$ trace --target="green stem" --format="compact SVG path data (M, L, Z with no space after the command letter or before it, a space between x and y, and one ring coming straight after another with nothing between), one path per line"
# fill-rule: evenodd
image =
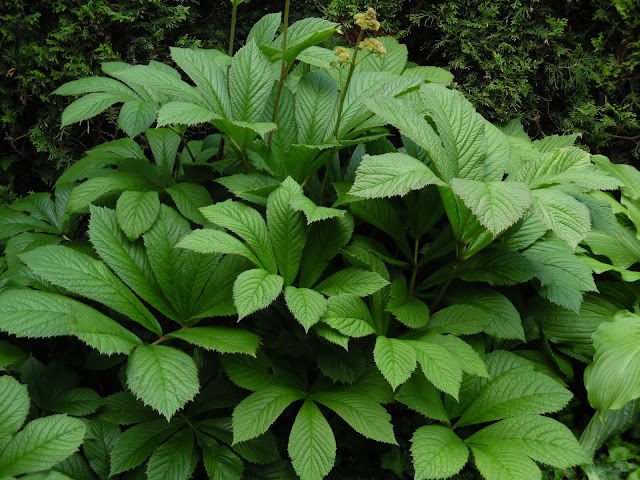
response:
M157 345L161 343L162 343L168 339L163 336L162 336L157 339L157 340L150 344L153 345Z
M420 237L417 237L415 240L414 252L412 277L411 278L409 290L412 295L414 293L416 280L419 267L418 259L419 245Z
M240 147L233 137L229 136L229 138L232 147L241 158L242 162L245 169L245 173L249 173L249 166L245 151Z
M188 145L188 143L185 138L183 132L181 132L175 128L171 126L168 127L177 134L179 135L181 142L187 151L190 157L191 157L191 161L195 161L195 155L194 157L193 153Z
M464 261L460 258L452 269L446 281L442 285L436 296L433 301L429 309L431 313L435 311L451 283L454 278L457 271L460 265Z
M274 107L272 115L271 122L275 123L283 88L284 83L287 73L287 64L285 56L287 45L288 26L289 20L290 0L286 0L285 4L284 19L284 23L282 36L283 40L281 66L281 73L274 103ZM272 141L273 131L270 131L268 143L269 145Z
M238 5L236 1L234 0L233 3L231 26L229 40L228 56L233 57L234 51L235 35L237 16L237 11ZM230 95L230 74L231 64L227 68L227 88Z
M354 52L349 69L348 75L343 89L342 90L339 103L336 124L334 129L333 134L336 138L338 136L344 103L349 86L356 66L356 62L358 51L358 46L362 39L365 30L361 30L354 49Z

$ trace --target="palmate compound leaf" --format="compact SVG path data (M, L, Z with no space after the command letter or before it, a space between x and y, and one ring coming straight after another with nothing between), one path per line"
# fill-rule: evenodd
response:
M531 205L533 198L526 184L519 182L510 182L496 181L486 182L478 180L456 178L451 180L451 187L454 193L461 198L464 203L485 227L495 235L499 234L518 221L525 213Z
M282 290L284 283L282 277L278 275L271 274L267 271L262 269L252 269L242 273L236 278L233 288L233 299L238 312L239 320L257 311L267 307L278 297Z
M415 369L417 364L416 353L411 343L400 339L388 338L383 336L379 336L376 341L374 352L374 360L380 371L391 385L394 390L409 378Z
M289 285L285 290L285 301L289 309L293 315L307 331L314 325L318 323L327 310L327 301L323 295L313 290L304 288L297 288Z
M336 451L336 442L332 429L322 413L312 400L306 400L298 412L289 437L288 449L294 469L301 479L308 480L321 480L327 476L335 463Z
M116 215L119 225L130 240L135 240L149 229L156 219L160 209L160 203L158 193L153 191L145 192L126 191L118 198L116 209Z
M28 423L23 430L16 434L3 451L0 457L0 478L48 469L77 451L83 440L85 432L85 426L81 420L61 415L53 415L36 419Z
M354 268L348 268L339 271L324 280L313 289L327 296L334 296L346 294L355 295L363 297L373 294L385 286L389 284L389 282L376 273L370 271Z
M35 338L45 338L68 335L74 336L104 354L123 353L128 354L134 348L142 343L138 337L110 318L91 308L71 298L53 293L31 290L13 289L0 294L0 330L20 337Z
M242 329L228 327L210 326L205 326L201 327L193 327L179 330L166 335L165 338L177 338L208 350L216 351L222 353L240 353L255 356L258 347L260 343L260 338L253 333Z
M466 443L471 446L478 445L496 447L506 450L512 455L525 455L538 462L562 469L589 462L590 460L570 430L564 425L553 419L537 415L522 415L506 419L490 425L477 432L467 439Z
M290 404L306 397L302 391L278 385L271 385L260 389L247 397L236 406L232 414L233 428L233 444L255 438L265 433L268 429Z
M52 283L91 300L101 303L125 315L156 334L161 335L162 331L158 321L137 298L116 276L105 264L77 251L67 247L57 245L37 248L21 255L21 258L35 274Z
M195 397L199 390L199 382L196 364L190 356L176 349L160 345L139 346L130 356L127 368L127 385L137 398L153 408L168 419L178 410Z
M502 419L519 415L548 413L560 410L566 405L572 397L571 393L556 381L543 373L532 371L524 373L520 371L507 371L491 380L483 389L480 395L467 409L455 426L458 427Z
M468 448L458 436L449 429L440 425L428 425L417 429L411 440L411 450L415 471L415 480L436 479L446 479L458 473L467 462L469 454Z
M589 403L604 415L609 410L616 410L622 408L629 402L640 397L640 316L622 310L614 316L612 320L603 322L592 336L596 351L593 362L587 368L585 372L585 383L588 393Z
M194 446L193 434L191 430L185 429L176 434L166 442L158 447L150 458L146 470L146 475L148 480L186 480L190 478L193 471L193 466L192 457Z
M403 153L388 153L380 155L365 155L356 171L356 179L349 193L358 197L371 198L379 198L405 195L412 190L418 190L428 185L446 186L429 167L419 160Z

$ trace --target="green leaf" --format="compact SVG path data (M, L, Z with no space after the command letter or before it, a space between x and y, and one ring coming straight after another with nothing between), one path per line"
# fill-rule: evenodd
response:
M374 360L380 371L385 377L394 390L408 379L416 368L416 353L411 344L403 340L390 338L379 336L376 341L374 352Z
M135 100L136 101L128 101L123 104L121 108L118 120L118 126L123 131L132 139L150 127L156 119L157 109L155 102Z
M161 335L162 331L158 322L155 318L133 294L104 264L70 248L59 246L44 246L26 253L20 256L31 270L39 276L59 286L90 299L101 303L125 315L156 334Z
M285 290L285 299L287 306L293 315L307 331L320 320L327 310L327 300L319 293L309 289L303 288L297 288L289 285Z
M324 70L318 70L306 74L301 78L296 89L295 104L295 113L298 129L298 144L314 145L321 144L330 134L329 128L333 127L336 107L338 102L339 94L336 83Z
M195 82L203 96L206 100L208 105L217 117L227 120L231 120L231 106L229 96L227 90L227 83L226 74L218 64L219 52L214 50L170 47L171 57L182 70Z
M90 179L74 188L67 203L67 211L70 213L76 213L88 211L90 205L99 200L110 195L115 195L127 190L142 191L153 189L152 185L142 175L135 173L125 173L117 172L112 172L108 175Z
M287 39L287 49L284 56L286 61L290 63L294 61L300 52L311 46L317 45L337 30L339 25L324 19L311 17L296 22L289 27ZM283 37L281 34L273 43L269 50L269 54L275 50L276 55L282 51L283 43Z
M135 240L148 230L156 220L160 209L160 202L157 192L144 192L126 191L118 198L116 209L116 215L119 225L130 240Z
M169 423L164 419L160 419L141 423L130 428L121 435L117 437L110 452L110 476L129 470L139 465L147 459L157 445L161 443L178 429L184 423L182 420Z
M471 282L485 282L491 285L515 285L529 280L535 275L536 270L528 258L528 257L519 252L503 248L486 248L473 256L460 265L457 273L459 278Z
M518 182L505 182L501 181L487 182L478 180L462 179L451 179L451 190L462 199L464 203L474 214L482 224L496 236L518 221L525 213L531 204L533 199L526 184Z
M19 360L28 356L24 351L8 342L0 340L0 370L4 369L8 366L12 365Z
M23 424L29 411L30 403L27 386L21 384L11 376L2 376L0 379L0 449L7 443L3 441L7 440L17 432Z
M103 398L94 391L88 388L75 388L64 392L49 401L48 405L48 409L57 413L64 413L76 416L85 416L95 412L104 403Z
M168 174L173 174L176 157L181 141L180 136L170 128L154 128L146 131L146 136L154 158L155 164Z
M147 480L186 480L190 478L193 470L192 465L192 456L194 447L193 434L191 430L185 429L175 435L165 443L158 447L150 458L146 470Z
M200 387L195 363L190 356L176 349L159 345L139 346L130 356L127 368L127 385L135 395L147 405L152 407L168 419L172 416L198 393Z
M280 26L282 18L282 14L279 12L265 15L253 25L247 37L247 42L253 39L258 46L269 45L273 42L275 36Z
M31 290L15 289L0 294L0 330L22 337L33 338L44 338L68 335L77 337L90 346L105 354L122 353L128 354L131 350L142 343L140 339L110 318L87 306L68 297L51 293Z
M47 417L39 418L29 422L23 430L16 434L4 449L0 458L0 475L5 477L48 469L77 451L83 440L85 432L85 427L82 421L65 415L52 415Z
M336 443L332 429L322 413L312 400L306 400L298 412L289 437L288 449L294 469L300 477L306 480L321 480L326 477L331 470L335 462L336 452Z
M532 209L534 214L548 227L556 233L561 239L565 241L574 249L584 239L591 229L591 222L588 208L581 202L570 196L556 189L549 188L541 190L534 190L533 193L534 200Z
M314 289L327 296L334 296L348 294L364 297L372 294L390 283L376 273L356 268L347 268L337 272L320 283Z
M470 305L459 304L455 304L448 307L441 309L432 316L427 327L427 332L438 334L471 335L482 332L491 320L492 316L478 307Z
M488 446L471 444L470 447L473 453L476 466L478 470L486 480L501 480L505 479L516 480L537 480L542 478L540 470L536 464L530 458L523 454L519 454L510 449L506 449L494 445Z
M164 103L158 112L158 117L157 124L159 127L167 125L196 125L222 119L215 111L208 108L193 104L194 103L173 101L174 102Z
M257 266L261 266L260 262L253 252L243 243L235 237L222 231L209 229L196 230L184 237L181 241L176 244L176 248L181 248L205 254L218 253L239 255L248 259Z
M91 76L68 82L64 84L52 92L52 94L61 95L79 95L88 93L101 92L111 93L115 95L121 95L123 99L126 98L130 100L139 99L135 92L121 82L107 77Z
M271 274L267 271L262 269L252 269L242 273L236 278L233 288L233 297L239 316L239 320L257 311L267 307L278 297L282 290L283 286L283 279L278 275Z
M118 226L115 211L109 209L92 206L88 233L93 246L100 257L116 274L126 284L145 301L169 318L176 318L177 315L164 296L153 273L151 266L143 247L140 243L134 243L129 241Z
M417 359L426 377L435 387L457 399L462 379L462 370L456 357L444 347L435 343L424 341L411 341L416 351Z
M309 398L314 401L320 403L335 412L355 430L362 435L375 441L397 445L393 431L393 427L390 421L391 417L381 405L368 396L351 392L347 390L342 391L338 390L333 392L312 393Z
M426 339L430 342L441 346L448 350L457 360L462 371L481 377L489 377L484 362L477 352L467 343L463 340L453 335L429 335Z
M263 264L266 270L273 274L277 273L277 263L268 229L266 224L259 212L252 208L239 202L228 200L217 204L202 208L201 211L205 218L213 223L229 230L244 239Z
M304 398L303 392L294 389L276 385L272 385L261 389L253 393L239 403L235 408L233 412L233 442L234 444L255 438L267 431L268 429L289 405L294 402Z
M380 155L365 155L356 171L356 179L349 193L363 198L379 198L395 196L403 196L413 190L419 190L428 185L434 185L445 186L446 184L439 179L426 164L410 156L402 153L387 153Z
M396 400L413 410L429 418L443 422L449 423L449 417L442 401L442 393L433 386L425 377L421 372L415 372L408 381L403 384L395 396Z
M305 214L308 224L332 218L343 217L346 213L345 211L333 208L318 206L311 200L303 194L301 193L290 196L289 202L292 208L297 211L301 211Z
M229 86L232 112L234 120L252 123L258 121L263 116L274 82L274 71L269 60L259 50L255 42L251 40L234 55L229 73Z
M251 332L241 329L227 327L209 326L203 327L193 327L176 331L164 336L167 338L178 338L194 345L199 346L208 350L217 351L221 353L241 353L255 356L260 340L258 336Z
M297 276L307 236L307 227L301 214L291 207L289 202L293 195L302 193L302 189L294 180L288 177L281 186L269 195L267 202L267 221L269 232L274 248L279 272L287 286L291 285Z
M395 38L388 36L385 36L376 38L383 44L387 52L384 56L380 57L374 54L365 56L361 63L358 63L358 70L366 71L389 72L398 75L402 73L407 63L408 53L407 46L398 42Z
M400 280L396 280L392 283L389 295L389 301L385 310L391 312L398 321L411 328L423 328L429 321L429 310L426 304L409 293L405 279L402 276Z
M110 453L116 440L120 435L120 427L99 418L86 421L87 430L83 446L84 455L92 469L95 471L99 478L108 478L110 470Z
M101 113L116 103L123 102L121 94L117 94L102 92L97 93L90 93L76 100L66 107L62 114L61 127L86 120L95 116Z
M204 206L211 205L213 201L208 191L201 185L183 182L176 184L165 190L171 197L180 213L188 219L198 224L202 225L206 222L199 209Z
M448 71L442 68L431 66L416 66L404 69L402 73L403 76L414 76L419 77L428 82L442 84L440 85L448 86L454 81L454 75Z
M411 440L411 450L415 471L415 480L432 479L445 479L457 474L467 462L469 454L468 448L458 436L446 427L439 425L428 425L417 429Z
M538 462L562 469L590 461L581 446L568 428L553 419L536 415L524 415L514 417L492 424L477 432L466 440L467 444L472 445L495 446L516 454L524 454Z
M219 444L212 439L207 437L199 436L199 443L202 449L203 459L208 476L212 480L242 480L244 466L242 461L227 447Z
M624 407L629 402L640 397L640 379L638 375L640 368L640 316L622 310L614 316L612 320L603 322L593 335L593 340L596 351L593 362L586 368L584 380L588 393L589 403L603 414L610 410L617 410Z
M479 397L471 404L457 423L457 427L492 421L522 415L542 414L560 410L566 405L572 397L571 393L552 378L541 373L532 371L524 373L519 371L507 371L491 380L483 389Z
M356 296L347 294L343 295L333 296L328 299L326 312L322 319L322 321L342 334L350 337L357 338L376 333L373 324L373 319L367 306L362 299Z

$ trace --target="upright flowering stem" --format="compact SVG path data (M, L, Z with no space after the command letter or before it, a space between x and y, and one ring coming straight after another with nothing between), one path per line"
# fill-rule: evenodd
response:
M228 55L233 56L234 51L235 31L236 27L237 11L238 5L237 0L234 0L233 3L232 15L231 24L229 43Z
M338 108L337 119L333 134L336 138L338 136L339 130L346 94L352 78L355 69L357 56L359 48L358 47L362 39L364 33L364 29L361 29L351 61L346 81L342 89Z
M290 4L290 0L286 0L285 4L284 19L284 23L282 36L283 42L282 48L281 71L278 87L274 103L274 107L272 115L271 122L275 123L276 119L283 87L287 71L287 63L285 58L285 54L287 47L287 40L289 16ZM268 143L271 144L273 134L272 130L269 135Z

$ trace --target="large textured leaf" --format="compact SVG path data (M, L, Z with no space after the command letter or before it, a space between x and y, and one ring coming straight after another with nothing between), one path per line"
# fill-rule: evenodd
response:
M127 368L127 384L136 397L152 407L168 419L196 395L199 390L199 382L195 363L191 357L176 349L159 345L139 346L130 356Z
M534 197L533 208L534 214L546 225L557 234L560 238L564 240L574 249L586 236L589 232L591 227L591 222L588 208L581 202L570 196L558 190L549 188L550 189L536 190L532 192Z
M271 44L280 26L282 18L282 13L272 13L264 16L253 25L247 37L247 42L253 39L258 46Z
M526 184L518 182L508 182L498 181L488 182L477 180L455 178L451 180L451 187L454 193L460 197L465 204L485 227L495 235L501 233L520 219L531 205L532 197Z
M289 436L288 450L296 473L305 480L321 480L326 477L334 465L336 453L336 443L332 429L322 413L312 400L307 400L298 412Z
M237 52L232 61L229 76L229 85L233 117L234 121L253 122L259 121L262 117L274 82L274 71L269 61L260 51L255 42L250 40L246 45Z
M116 214L119 225L130 240L134 240L147 231L155 221L158 215L160 208L160 203L157 192L143 192L127 191L122 194L117 201Z
M488 446L472 444L470 446L474 456L475 464L479 471L486 480L540 480L542 476L541 472L536 463L524 454L517 454L511 450L502 448L494 445Z
M211 480L242 480L244 466L242 461L227 447L219 444L212 439L207 437L203 438L199 439L203 455L203 460L208 475Z
M171 175L173 172L177 154L181 141L178 134L169 128L154 128L146 131L146 135L155 160L155 164L165 172Z
M233 413L233 442L234 444L255 438L264 433L291 403L304 398L303 392L293 389L285 387L273 385L259 390L250 395L236 406Z
M180 213L188 219L198 224L203 225L205 221L203 216L199 209L204 206L211 205L213 202L208 191L201 185L183 182L175 185L165 190L171 197Z
M194 447L193 434L190 430L184 430L175 435L162 445L157 448L149 460L146 470L147 480L186 480L191 477L192 469L192 455Z
M458 276L463 279L470 282L476 281L481 282L485 282L491 285L515 285L529 280L535 275L536 271L527 257L519 252L503 248L485 248L460 265L457 272Z
M157 320L118 278L108 269L106 265L72 249L61 246L44 246L26 253L20 256L31 270L39 276L50 282L87 298L101 303L127 316L158 335L163 333Z
M123 99L126 98L130 100L134 100L140 98L129 87L118 81L107 77L91 76L68 82L64 84L52 92L52 94L63 95L77 95L98 92L102 92L111 93L115 95L121 95Z
M27 386L21 384L11 376L2 376L0 379L0 449L6 444L3 440L7 440L17 432L24 422L29 411L30 403Z
M567 427L553 419L536 415L524 415L503 420L486 427L473 435L466 440L467 444L476 445L494 446L508 451L514 454L523 454L538 462L562 469L590 461L575 437Z
M446 479L458 473L467 462L469 454L468 448L458 436L449 429L440 425L428 425L417 429L411 440L411 450L415 471L415 480L434 479Z
M205 218L213 223L229 230L244 239L263 264L266 270L273 274L277 273L277 263L268 229L266 224L260 213L249 206L230 200L202 208L201 211Z
M64 109L62 116L62 120L61 125L62 127L94 117L116 103L123 102L121 94L116 94L104 92L98 92L96 93L90 93L76 100Z
M0 294L0 330L22 337L35 338L44 338L68 335L74 336L103 353L109 355L115 353L128 353L137 345L142 343L140 339L110 318L87 306L68 297L52 293L30 290L21 290L13 289Z
M381 442L396 445L397 443L393 432L393 428L390 421L391 417L381 405L377 403L368 396L347 391L336 391L330 392L315 393L309 396L311 399L329 408L335 412L355 430L359 433L368 438Z
M389 295L389 301L385 310L391 312L398 321L411 328L420 328L425 326L429 320L429 310L426 304L422 301L410 294L404 276L399 280L395 280L392 285Z
M261 263L252 251L243 243L235 237L222 231L209 229L196 230L184 237L181 241L176 244L176 248L181 248L205 254L215 253L239 255L248 259L257 266L260 267Z
M206 107L199 106L189 102L182 102L175 101L163 104L158 113L157 126L185 124L183 125L196 125L209 122L220 119L216 112Z
M446 186L433 172L429 167L419 160L403 153L388 153L380 155L365 155L356 171L356 179L349 193L363 198L377 198L406 195L409 191L421 189L428 185Z
M123 104L121 108L118 120L118 125L129 137L133 138L151 126L156 119L157 106L154 102L134 100L136 101L128 101Z
M320 320L327 310L327 301L324 296L314 290L303 288L297 288L289 285L285 290L285 300L288 307L293 315L307 331Z
M491 421L520 415L549 413L562 409L572 397L571 393L552 378L538 372L530 372L508 371L494 378L485 386L480 395L469 407L455 426L463 426Z
M267 224L277 260L279 273L283 277L285 286L291 285L297 276L301 261L307 235L307 227L302 214L294 209L290 204L291 197L302 192L301 187L292 179L288 177L279 188L270 194L267 201Z
M242 329L228 327L210 326L195 327L179 330L166 335L166 338L177 338L208 350L217 351L221 353L242 353L254 356L259 345L260 341L259 337L253 333Z
M323 281L314 288L316 290L328 296L333 296L347 294L364 297L372 294L390 283L376 273L360 269L352 268L348 268L339 271Z
M425 377L421 372L415 372L408 381L404 383L396 395L394 399L428 418L449 423L449 417L447 412L444 407L442 400L442 393L433 386Z
M336 83L325 71L320 70L306 74L302 77L297 86L296 95L295 113L298 126L298 144L315 145L322 143L330 133L329 131L335 122L334 115L339 95Z
M107 196L116 194L126 190L143 191L153 189L153 186L142 175L135 173L124 173L115 171L106 176L92 178L79 185L72 191L67 204L67 211L70 213L75 213L88 211L90 205L99 200Z
M615 315L611 321L603 322L593 335L594 346L596 350L593 363L588 366L585 372L585 385L587 389L590 404L604 414L609 410L616 410L622 408L629 402L640 397L640 316L623 311Z
M425 340L443 347L447 350L456 358L461 369L465 372L481 377L489 377L483 360L477 352L467 343L461 339L453 335L429 335Z
M239 316L239 320L257 311L267 307L278 297L282 290L284 282L281 276L272 274L265 270L261 269L252 269L242 273L236 278L233 288L233 297Z
M462 370L456 357L448 350L442 346L428 341L411 341L416 351L418 361L426 377L435 387L457 399L462 381Z
M108 478L110 471L110 453L116 440L120 435L120 429L118 425L110 423L102 419L98 418L87 421L87 430L83 445L83 452L91 468L95 471L99 478Z
M0 475L5 477L48 469L77 451L83 440L85 432L85 427L82 421L62 415L54 415L46 417L39 418L28 423L24 429L18 433L4 449L0 458Z
M355 338L363 337L375 333L373 325L373 319L367 306L361 298L353 295L340 295L329 297L326 312L322 318L322 321L342 334Z
M388 338L383 336L379 336L376 341L374 352L374 359L379 369L390 384L394 390L411 376L416 367L416 352L410 343L400 339Z

